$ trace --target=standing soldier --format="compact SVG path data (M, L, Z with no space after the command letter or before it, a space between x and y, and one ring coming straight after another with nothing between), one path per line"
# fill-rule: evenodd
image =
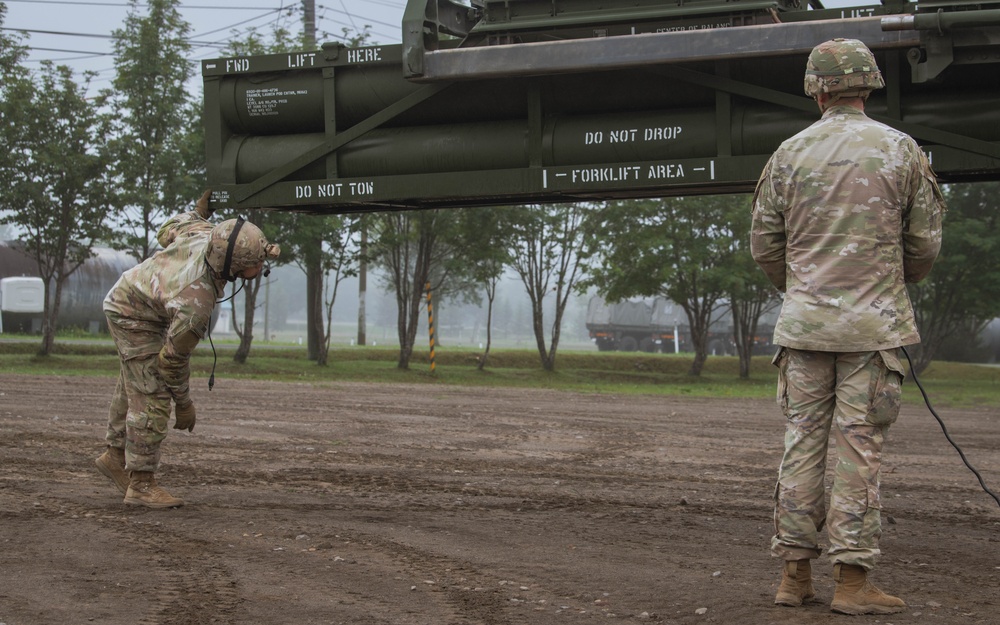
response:
M184 502L157 485L154 476L160 460L160 445L166 434L172 401L175 407L175 429L193 430L197 414L189 392L189 356L207 333L216 301L223 293L226 282L257 277L266 261L278 258L279 247L269 243L257 227L240 219L228 220L214 226L207 220L209 191L196 203L196 210L169 219L156 234L162 250L123 274L104 300L104 309L121 361L120 377L110 406L106 452L96 460L97 467L124 495L124 503L155 508L180 507Z
M817 45L808 57L804 92L816 100L823 117L779 147L764 169L754 197L751 242L752 255L773 284L785 294L773 341L781 347L772 362L779 368L778 401L786 417L785 449L775 491L775 532L771 553L785 562L775 604L797 606L814 598L810 562L821 554L817 534L826 524L836 585L831 610L844 614L894 613L906 609L903 600L883 593L867 579L878 555L881 531L879 481L884 438L899 412L903 372L899 348L920 342L905 282L918 282L928 274L940 248L943 200L926 157L911 137L866 117L863 107L871 91L885 86L871 51L858 40L837 39ZM838 455L828 512L824 489L828 440L831 432Z

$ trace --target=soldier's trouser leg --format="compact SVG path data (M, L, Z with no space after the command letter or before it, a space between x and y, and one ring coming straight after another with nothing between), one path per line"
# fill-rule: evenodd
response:
M160 457L160 444L166 436L171 406L171 395L159 377L156 364L156 355L144 358L138 358L125 361L126 379L126 389L129 407L126 419L126 443L125 448L126 470L130 472L155 472L158 466Z
M830 543L829 555L833 564L857 565L871 571L880 552L879 545L881 529L880 474L885 434L898 415L901 394L902 368L894 349L884 352L868 352L838 355L837 407L833 434L838 460L835 470L827 524Z
M119 376L109 409L108 429L106 435L106 442L111 447L124 449L126 437L126 417L128 409L128 401L125 384L124 363L122 363Z
M127 471L153 472L159 466L160 444L166 435L171 406L171 396L159 376L156 353L135 358L122 358L120 383L127 398L128 409L125 416L124 445ZM158 330L140 324L133 328L118 317L108 314L108 327L120 354L128 354L134 344L149 345L162 340L162 333Z
M774 514L775 534L772 540L772 555L787 561L816 558L821 552L818 542L818 535L826 520L824 479L826 470L828 440L835 404L834 385L835 381L834 354L782 348L773 361L779 368L778 401L786 418L785 449L774 494L775 504Z
M126 422L128 403L124 370L122 363L115 391L110 404L106 440L108 447L95 461L95 465L100 473L112 480L118 490L124 495L127 490L129 479L125 466Z
M826 518L832 562L858 565L870 570L879 551L880 523L879 478L884 431L898 415L902 369L895 352L829 353L784 349L775 360L780 367L779 394L787 417L786 448L776 489L775 523L776 533L772 543L772 553L787 560L815 557L819 552L815 534L823 527L823 476L825 472L826 437L835 421L833 433L838 458L829 513Z

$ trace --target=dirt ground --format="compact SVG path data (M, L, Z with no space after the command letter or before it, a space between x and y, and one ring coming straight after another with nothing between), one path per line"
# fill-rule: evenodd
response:
M821 559L816 570L820 603L799 609L773 606L780 565L769 557L771 498L784 428L771 401L638 397L421 385L305 384L220 380L210 394L203 379L193 381L199 421L193 433L171 430L163 448L160 483L188 502L182 509L159 511L131 508L92 464L101 451L112 378L0 376L0 623L7 625L101 624L332 624L399 625L608 623L613 622L761 624L890 623L968 624L1000 622L1000 508L984 493L924 407L910 404L891 433L883 480L884 555L874 580L910 603L906 613L880 617L846 617L828 612L833 585L829 563ZM1000 489L1000 415L993 409L943 410L949 430L994 490Z

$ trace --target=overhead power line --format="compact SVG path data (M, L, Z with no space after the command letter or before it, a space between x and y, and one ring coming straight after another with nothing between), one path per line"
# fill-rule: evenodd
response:
M41 47L31 47L28 49L35 51L58 52L62 53L83 54L94 57L107 56L112 56L114 52L97 52L77 50L53 48Z
M8 3L47 4L78 6L102 6L126 8L132 6L126 2L100 2L77 0L3 0ZM221 5L195 5L183 4L182 9L231 10L238 10L242 11L251 10L259 10L263 7L245 6ZM149 5L141 4L137 5L138 8L148 8Z
M66 36L87 37L107 39L112 39L113 35L68 32L17 28L0 27L0 30L40 34L45 34Z

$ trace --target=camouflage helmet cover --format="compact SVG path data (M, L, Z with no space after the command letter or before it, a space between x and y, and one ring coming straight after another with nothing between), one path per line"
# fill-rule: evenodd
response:
M240 271L261 265L264 261L277 259L281 251L277 245L269 243L257 226L240 218L227 220L217 225L212 229L208 248L206 252L206 261L211 268L224 279L232 281ZM232 243L232 250L228 270L225 263ZM236 239L230 241L235 231Z
M885 84L873 54L864 43L856 39L835 39L819 44L813 49L808 58L804 81L805 94L814 98L820 93L839 94L840 97L865 96L875 89L883 88Z

